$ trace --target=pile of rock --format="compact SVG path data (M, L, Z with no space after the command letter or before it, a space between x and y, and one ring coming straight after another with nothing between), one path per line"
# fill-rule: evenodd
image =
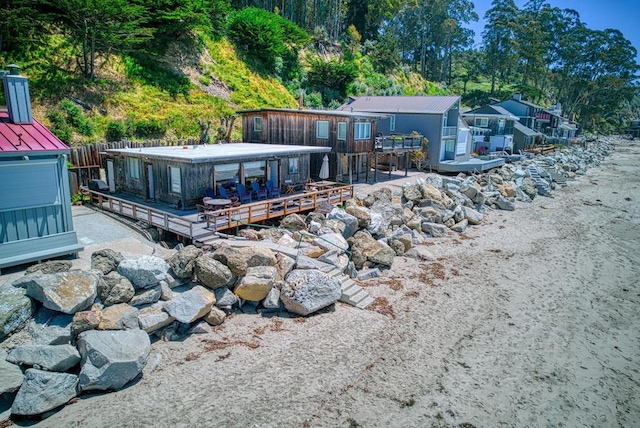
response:
M83 391L107 391L120 389L140 375L148 360L151 348L150 334L166 340L178 340L185 334L209 332L210 326L222 323L231 307L244 303L255 311L259 304L263 310L284 310L300 315L308 315L338 301L342 294L340 283L332 276L263 247L235 248L224 246L207 255L192 245L177 252L167 261L149 255L135 260L124 258L110 249L92 253L91 271L70 270L71 262L48 262L34 267L41 269L29 271L21 278L0 287L0 331L3 338L27 324L28 339L5 355L0 355L0 394L15 395L11 410L12 415L39 415L62 405Z

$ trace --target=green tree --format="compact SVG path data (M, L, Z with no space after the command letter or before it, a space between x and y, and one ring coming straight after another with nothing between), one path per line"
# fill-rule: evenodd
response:
M78 63L85 78L94 79L96 66L96 56L101 55L105 58L114 53L128 52L148 39L151 35L150 30L141 26L145 21L145 8L141 6L132 4L126 0L48 0L47 5L53 10L53 18L60 24L62 29L70 36L78 49Z
M326 106L333 100L346 97L349 85L354 82L358 74L357 68L353 63L334 59L325 60L319 57L313 57L308 60L309 69L307 73L307 80L310 88L321 93Z
M484 18L486 22L485 28L482 35L483 39L482 49L485 54L485 62L487 71L491 78L491 96L495 91L496 78L499 76L505 77L513 66L515 62L516 58L514 39L516 21L518 14L518 10L514 0L494 0L491 7L486 13Z
M297 54L298 49L310 41L309 35L293 23L275 14L256 8L247 8L231 15L228 32L229 36L239 48L244 49L249 55L262 61L270 70L274 70L277 61L288 54Z

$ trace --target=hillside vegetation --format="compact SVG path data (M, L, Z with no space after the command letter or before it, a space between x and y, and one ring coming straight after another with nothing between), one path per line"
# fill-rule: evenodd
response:
M561 102L564 110L587 131L615 131L640 113L634 47L616 30L594 31L583 25L577 12L553 7L541 0L532 0L519 10L512 0L495 0L487 14L482 48L472 48L473 33L464 26L478 17L470 0L396 0L344 0L283 2L274 0L45 0L5 0L0 11L0 67L16 62L30 79L35 115L68 143L127 138L198 138L208 141L236 139L240 137L239 122L232 119L237 110L266 107L296 107L302 92L306 108L335 108L352 95L410 95L460 94L469 107L484 104L490 97L505 98L519 91L528 100L545 105Z

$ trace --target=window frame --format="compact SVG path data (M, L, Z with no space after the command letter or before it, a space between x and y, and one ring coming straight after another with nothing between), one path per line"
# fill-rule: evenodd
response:
M127 172L129 176L130 179L135 180L140 180L140 161L138 158L132 157L127 157Z
M290 157L288 161L288 171L289 175L298 174L299 174L299 171L300 157Z
M253 131L256 132L262 132L262 117L260 116L255 116L257 117L253 117Z
M347 122L341 121L343 122L338 122L337 137L337 139L342 141L347 139Z
M395 131L396 125L396 115L394 114L390 116L390 130L391 132Z
M168 166L168 167L169 193L173 194L182 195L181 178L181 168L176 166ZM178 173L177 178L178 178L177 182L174 181L175 177L173 171L177 170ZM178 191L174 190L176 187L177 184Z
M354 140L367 140L371 138L371 122L355 122L354 125Z
M316 122L316 138L321 139L328 139L329 137L329 121L319 120L317 121ZM320 135L321 128L321 124L322 125L326 126L326 136Z
M477 117L475 118L474 119L474 126L482 128L486 128L490 125L488 123L489 119L485 117Z

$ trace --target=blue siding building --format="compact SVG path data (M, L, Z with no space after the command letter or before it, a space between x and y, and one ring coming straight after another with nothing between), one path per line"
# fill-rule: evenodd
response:
M7 110L0 110L0 269L25 263L71 254L75 255L82 249L73 228L67 167L69 148L44 126L32 118L27 78L19 75L17 66L10 66L11 72L1 72Z

